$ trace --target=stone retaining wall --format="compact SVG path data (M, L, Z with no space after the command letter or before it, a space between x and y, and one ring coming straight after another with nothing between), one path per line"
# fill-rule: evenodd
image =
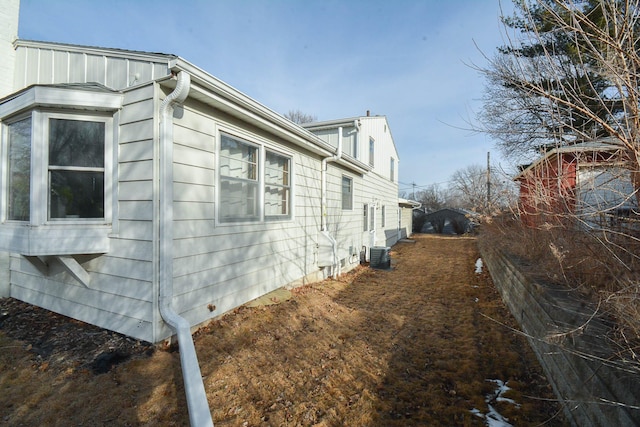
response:
M563 405L565 414L574 426L640 426L640 375L636 372L627 372L631 367L617 361L605 337L612 330L607 321L596 316L597 308L577 299L575 293L559 287L532 281L522 271L521 264L498 251L481 245L482 258L504 301L526 335L559 399Z

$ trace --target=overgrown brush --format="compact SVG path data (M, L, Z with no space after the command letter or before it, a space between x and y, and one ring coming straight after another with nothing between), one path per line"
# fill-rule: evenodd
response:
M543 221L536 227L530 227L523 224L516 215L503 215L486 219L481 227L483 244L500 249L519 260L527 273L536 279L563 286L593 301L598 308L600 316L613 319L616 325L614 337L605 337L619 348L619 356L633 363L640 370L640 281L640 241L631 233L623 233L602 229L598 230L585 228L573 222L559 220Z

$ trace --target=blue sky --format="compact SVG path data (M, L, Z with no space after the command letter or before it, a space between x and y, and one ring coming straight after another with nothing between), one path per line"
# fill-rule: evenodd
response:
M486 164L486 154L490 151L494 165L509 169L487 136L466 130L479 110L485 80L467 64L484 65L486 61L478 49L491 56L502 42L499 20L500 8L499 0L230 0L169 1L161 0L21 0L19 37L28 39L176 54L200 67L275 111L283 114L297 109L323 120L363 115L367 112L387 116L400 156L399 173L400 189L410 189L413 182L419 186L447 182L454 171L473 164ZM510 7L510 0L502 0L503 7Z

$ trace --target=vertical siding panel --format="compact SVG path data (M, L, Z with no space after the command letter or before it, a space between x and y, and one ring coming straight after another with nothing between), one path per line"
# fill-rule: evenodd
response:
M38 83L39 71L39 49L29 49L26 53L26 59L25 82L25 86L33 85Z
M53 63L54 59L53 55L53 51L46 49L41 49L39 59L39 73L38 84L49 84L53 83Z
M69 83L69 56L68 52L60 51L54 51L53 54L54 67L53 68L53 75L52 79L53 83Z
M106 82L106 86L113 88L126 88L129 84L128 80L127 65L127 60L120 58L107 58Z
M85 77L86 73L85 60L85 55L82 53L70 52L69 57L69 83L86 83Z

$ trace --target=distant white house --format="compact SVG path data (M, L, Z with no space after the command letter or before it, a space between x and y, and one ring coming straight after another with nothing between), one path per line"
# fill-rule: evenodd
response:
M143 340L158 342L176 333L167 317L175 315L192 327L282 286L296 286L350 270L368 256L371 246L391 246L404 235L398 197L398 155L386 117L369 115L301 127L178 56L124 50L21 40L5 35L0 49L13 77L0 90L0 251L10 252L10 285L0 288L1 294Z

